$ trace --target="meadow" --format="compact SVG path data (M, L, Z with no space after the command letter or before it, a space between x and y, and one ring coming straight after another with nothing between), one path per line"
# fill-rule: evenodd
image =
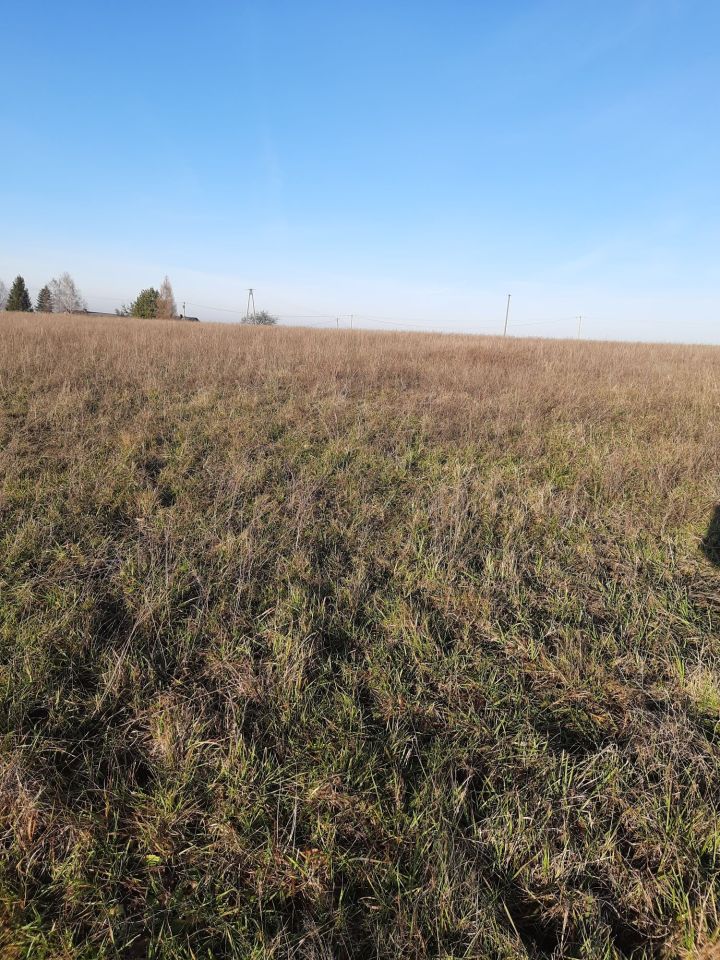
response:
M0 314L0 955L5 960L125 958L323 960L716 958L720 946L720 348L186 324L163 321Z

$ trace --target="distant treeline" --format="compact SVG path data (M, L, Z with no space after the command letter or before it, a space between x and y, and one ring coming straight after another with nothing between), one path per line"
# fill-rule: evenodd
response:
M59 278L53 278L39 290L34 310L38 312L48 313L53 312L69 313L87 310L87 305L71 275L65 271ZM0 308L8 311L31 312L34 308L24 278L19 274L15 279L9 291L0 279Z
M24 279L20 274L16 277L9 291L0 279L0 310L23 312L56 313L88 313L87 304L71 275L65 271L59 278L54 278L40 289L34 308ZM187 317L183 308L183 313L179 314L170 279L166 275L159 289L152 287L143 289L133 301L115 310L115 315L151 318L180 319L197 321L198 317ZM241 322L254 325L275 325L278 319L264 310L247 314Z

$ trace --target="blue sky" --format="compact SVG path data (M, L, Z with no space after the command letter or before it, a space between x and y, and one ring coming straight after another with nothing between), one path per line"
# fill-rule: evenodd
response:
M501 329L508 291L515 334L574 335L580 313L587 336L720 342L720 60L720 4L695 0L532 2L335 2L272 0L253 2L29 2L3 11L0 278L7 284L21 271L33 290L63 270L71 271L92 307L110 309L169 274L178 299L203 318L231 320L243 312L247 286L256 287L257 305L291 318L356 317L355 323L483 332Z

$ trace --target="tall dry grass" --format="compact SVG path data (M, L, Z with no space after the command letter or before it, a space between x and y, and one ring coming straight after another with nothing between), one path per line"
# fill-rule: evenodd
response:
M719 494L720 350L711 348L215 326L0 314L0 713L3 729L0 793L0 946L7 956L306 957L549 957L710 956L720 934L717 902L720 834L720 571L711 538Z

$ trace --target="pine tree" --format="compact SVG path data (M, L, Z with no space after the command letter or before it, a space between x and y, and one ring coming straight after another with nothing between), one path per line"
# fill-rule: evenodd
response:
M140 292L136 299L130 306L130 312L132 316L144 318L154 318L158 316L158 309L159 291L154 288L148 288Z
M49 313L53 312L53 299L48 285L45 285L39 292L36 303L36 311L40 313Z
M15 280L10 291L5 309L9 311L32 312L32 307L30 297L24 280L22 276L18 275Z

